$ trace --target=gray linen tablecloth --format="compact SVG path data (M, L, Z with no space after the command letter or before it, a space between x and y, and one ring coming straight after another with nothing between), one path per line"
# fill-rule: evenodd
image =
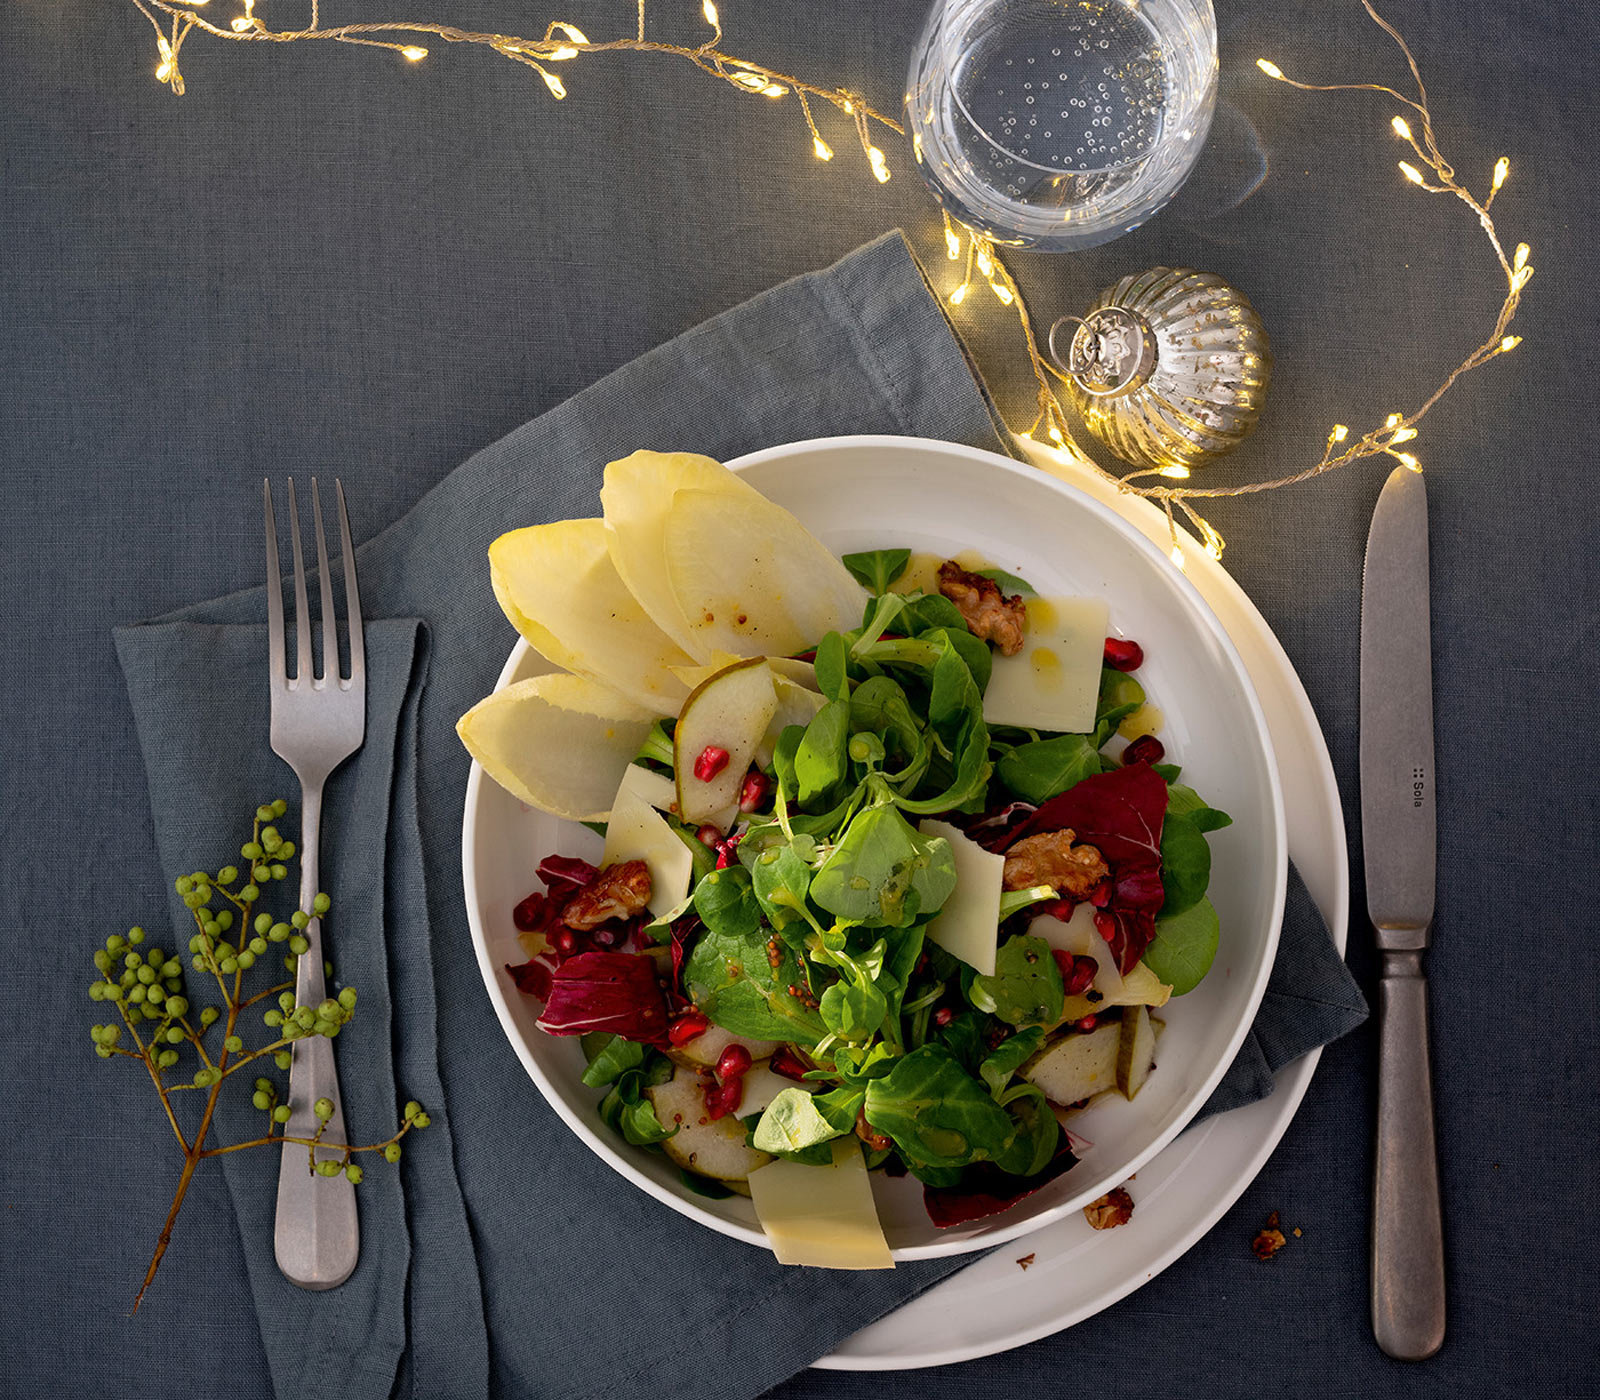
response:
M150 31L130 6L13 7L0 22L0 455L4 487L4 896L15 929L1 1042L13 1070L1 1174L4 1391L23 1396L136 1382L157 1393L270 1394L269 1346L284 1319L258 1319L231 1180L210 1173L193 1192L159 1282L135 1321L124 1316L169 1191L172 1145L146 1097L90 1055L87 951L108 932L162 909L171 873L149 819L149 781L109 629L259 582L253 481L265 474L342 474L358 503L358 533L376 537L473 452L687 328L899 224L934 258L938 224L898 149L881 189L843 155L823 169L783 105L740 99L665 59L615 57L572 66L560 108L519 70L445 48L416 68L356 50L185 47L189 95L177 102L151 80ZM1024 1350L942 1371L887 1378L808 1372L778 1387L782 1396L992 1396L1084 1384L1118 1395L1164 1385L1220 1395L1489 1394L1514 1383L1558 1395L1584 1392L1597 1294L1585 1262L1594 1220L1592 1098L1597 978L1583 942L1595 848L1594 512L1586 478L1591 329L1571 288L1593 266L1580 56L1597 38L1591 11L1395 1L1392 14L1423 56L1450 155L1465 173L1510 155L1514 177L1495 208L1510 239L1528 237L1540 270L1519 325L1527 344L1463 385L1428 419L1418 449L1431 470L1441 797L1440 942L1431 963L1453 1319L1444 1352L1421 1368L1385 1361L1370 1342L1365 1299L1373 1044L1365 1033L1331 1048L1287 1138L1236 1208L1183 1260L1108 1312ZM1279 368L1263 431L1213 478L1241 482L1303 464L1334 421L1364 425L1419 402L1487 327L1500 293L1470 215L1400 185L1382 99L1296 94L1254 73L1258 52L1307 77L1402 82L1405 70L1356 6L1292 7L1221 3L1223 105L1204 167L1173 208L1131 237L1077 258L1014 260L1040 319L1075 310L1114 277L1157 263L1202 265L1247 289L1273 332ZM1216 506L1230 566L1279 634L1319 708L1355 833L1355 633L1361 547L1382 471L1352 469L1310 486ZM741 50L892 102L922 5L723 8ZM529 1279L521 1300L426 1296L410 1318L361 1317L383 1354L404 1327L496 1332L497 1307L633 1356L673 1335L683 1300L632 1296L579 1305ZM962 325L1007 417L1026 424L1029 386L1005 315L984 303ZM449 1198L408 1201L413 1269L472 1229ZM418 1028L448 1011L399 965L369 1021ZM308 1334L299 1393L377 1382ZM425 1038L396 1035L396 1089L430 1098ZM482 1374L424 1371L420 1352L398 1377L415 1394L481 1391ZM1268 1265L1249 1255L1249 1239L1274 1207L1305 1232ZM393 826L389 902L407 900L423 833ZM395 769L361 781L426 790L444 776L404 767L405 706L393 712ZM496 1392L537 1395L550 1379L510 1368L522 1346L489 1353ZM451 6L451 20L488 29L513 23L488 0ZM596 3L562 11L595 36L619 16ZM524 1240L473 1235L477 1254L510 1264ZM415 1151L466 1151L456 1119ZM376 1214L395 1181L374 1170L362 1189ZM420 667L433 640L415 630L394 640ZM477 1048L491 1081L508 1052L488 1035ZM1374 971L1356 929L1351 961L1362 980ZM512 1184L538 1162L493 1166Z
M467 765L452 725L493 683L512 635L486 584L486 546L508 527L594 513L601 467L632 442L695 443L717 457L813 431L902 431L999 448L988 406L902 238L892 234L821 273L794 280L670 342L474 457L357 555L364 613L376 619L367 644L372 730L347 779L333 783L323 842L339 975L360 990L359 1014L336 1044L354 1142L382 1140L397 1097L420 1097L436 1124L409 1141L404 1177L373 1171L361 1194L366 1253L358 1273L331 1296L299 1292L278 1275L270 1243L276 1162L269 1153L226 1158L257 1320L280 1398L316 1381L351 1400L388 1395L395 1368L417 1396L480 1388L491 1367L546 1397L648 1397L714 1381L718 1393L754 1395L830 1350L853 1331L962 1265L958 1257L850 1279L781 1267L762 1252L709 1233L606 1172L540 1099L498 1032L465 925L458 841ZM264 591L254 590L115 633L147 772L163 867L176 871L285 783L266 742ZM1362 1022L1366 1007L1297 879L1270 988L1247 1042L1203 1113L1238 1106L1272 1092L1274 1070ZM694 1296L668 1347L651 1331L620 1328L595 1346L593 1320L626 1297ZM242 1106L220 1125L227 1140L254 1137L253 1110ZM749 1347L751 1315L787 1320Z

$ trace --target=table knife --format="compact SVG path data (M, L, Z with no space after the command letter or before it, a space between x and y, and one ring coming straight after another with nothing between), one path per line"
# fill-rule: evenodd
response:
M1428 1046L1428 1018L1423 956L1429 945L1435 905L1436 837L1428 528L1425 481L1420 471L1402 465L1391 473L1380 495L1370 530L1363 577L1360 655L1360 791L1368 910L1382 962L1378 993L1380 1062L1372 1237L1372 1310L1374 1335L1384 1353L1401 1360L1424 1360L1439 1351L1445 1331L1444 1252Z

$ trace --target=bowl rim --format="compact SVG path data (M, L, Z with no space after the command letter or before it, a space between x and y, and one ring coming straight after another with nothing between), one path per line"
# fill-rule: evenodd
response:
M1265 713L1241 655L1223 625L1191 581L1138 527L1100 500L1028 463L981 448L941 440L889 434L856 434L796 440L740 455L723 464L737 473L781 459L823 451L893 448L961 458L1017 477L1073 501L1154 565L1177 591L1193 617L1221 650L1248 710L1250 729L1263 750L1271 816L1267 837L1276 851L1269 931L1247 995L1246 1008L1211 1073L1189 1095L1172 1122L1116 1173L1125 1181L1170 1144L1191 1122L1230 1068L1252 1026L1275 961L1287 892L1288 856L1287 826L1281 780ZM486 990L510 1046L546 1102L587 1147L624 1178L676 1212L716 1232L766 1250L770 1243L760 1227L724 1218L659 1183L632 1163L618 1144L603 1137L565 1103L560 1091L529 1048L517 1023L482 921L475 860L478 806L485 772L474 758L466 785L461 848L464 899L473 946ZM897 1263L982 1251L1049 1225L1082 1205L1078 1195L1051 1208L993 1228L927 1244L895 1247L890 1252ZM494 692L507 687L532 648L519 636L495 681Z

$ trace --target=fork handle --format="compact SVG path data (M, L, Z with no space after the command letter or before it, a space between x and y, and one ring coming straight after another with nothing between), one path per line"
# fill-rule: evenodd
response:
M332 1289L347 1280L355 1267L360 1249L355 1186L342 1175L321 1178L310 1167L310 1148L285 1142L280 1167L274 1240L277 1265L290 1282L310 1290ZM293 1043L288 1102L292 1113L284 1132L289 1137L315 1137L319 1123L312 1104L326 1096L335 1107L321 1134L321 1143L344 1145L347 1140L331 1039L310 1035ZM319 785L302 791L301 889L300 906L309 916L319 881L318 863L322 791ZM319 918L312 916L304 933L309 945L297 964L296 997L300 1005L317 1006L326 996ZM340 1152L314 1148L317 1160L338 1159Z

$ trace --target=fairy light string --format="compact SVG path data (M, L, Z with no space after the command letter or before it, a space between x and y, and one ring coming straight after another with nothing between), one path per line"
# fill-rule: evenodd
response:
M1115 474L1096 462L1073 440L1052 378L1066 382L1060 370L1041 353L1025 299L990 238L943 215L943 239L948 260L963 265L961 281L946 295L951 306L968 306L976 275L996 300L1017 318L1036 387L1037 415L1020 438L1038 451L1090 469L1128 494L1153 500L1167 517L1173 561L1183 567L1180 516L1211 557L1220 558L1225 542L1192 503L1206 499L1242 496L1295 485L1364 459L1386 456L1420 471L1418 457L1401 448L1417 438L1417 425L1463 375L1516 348L1522 339L1509 330L1532 272L1529 245L1521 241L1508 256L1489 210L1511 173L1507 157L1498 158L1481 201L1462 183L1440 147L1419 66L1404 38L1367 0L1361 2L1369 17L1389 35L1404 56L1415 87L1415 96L1375 83L1312 84L1288 76L1271 60L1259 59L1256 66L1270 79L1307 92L1367 91L1385 95L1405 108L1390 119L1390 130L1414 158L1396 162L1403 180L1423 193L1455 196L1474 213L1508 286L1489 336L1460 362L1417 409L1389 414L1382 425L1354 438L1347 424L1334 425L1315 464L1285 476L1241 485L1208 487L1187 485L1187 473L1173 469ZM551 21L538 39L474 31L426 21L381 21L323 26L319 0L311 0L309 24L302 29L274 29L255 11L259 0L240 0L241 12L222 23L211 20L210 0L130 0L153 27L157 51L156 79L182 96L181 50L192 32L231 42L281 44L323 41L387 50L414 64L430 57L426 40L477 47L535 70L552 99L565 99L567 84L554 66L603 54L646 53L681 58L744 95L796 102L816 159L829 163L835 154L816 118L814 103L830 107L846 119L874 179L883 184L893 176L886 154L873 140L876 128L904 137L902 124L847 88L823 86L724 50L722 21L714 0L701 0L700 17L707 30L699 43L676 43L647 36L646 0L637 0L635 32L631 37L594 41L569 21Z

